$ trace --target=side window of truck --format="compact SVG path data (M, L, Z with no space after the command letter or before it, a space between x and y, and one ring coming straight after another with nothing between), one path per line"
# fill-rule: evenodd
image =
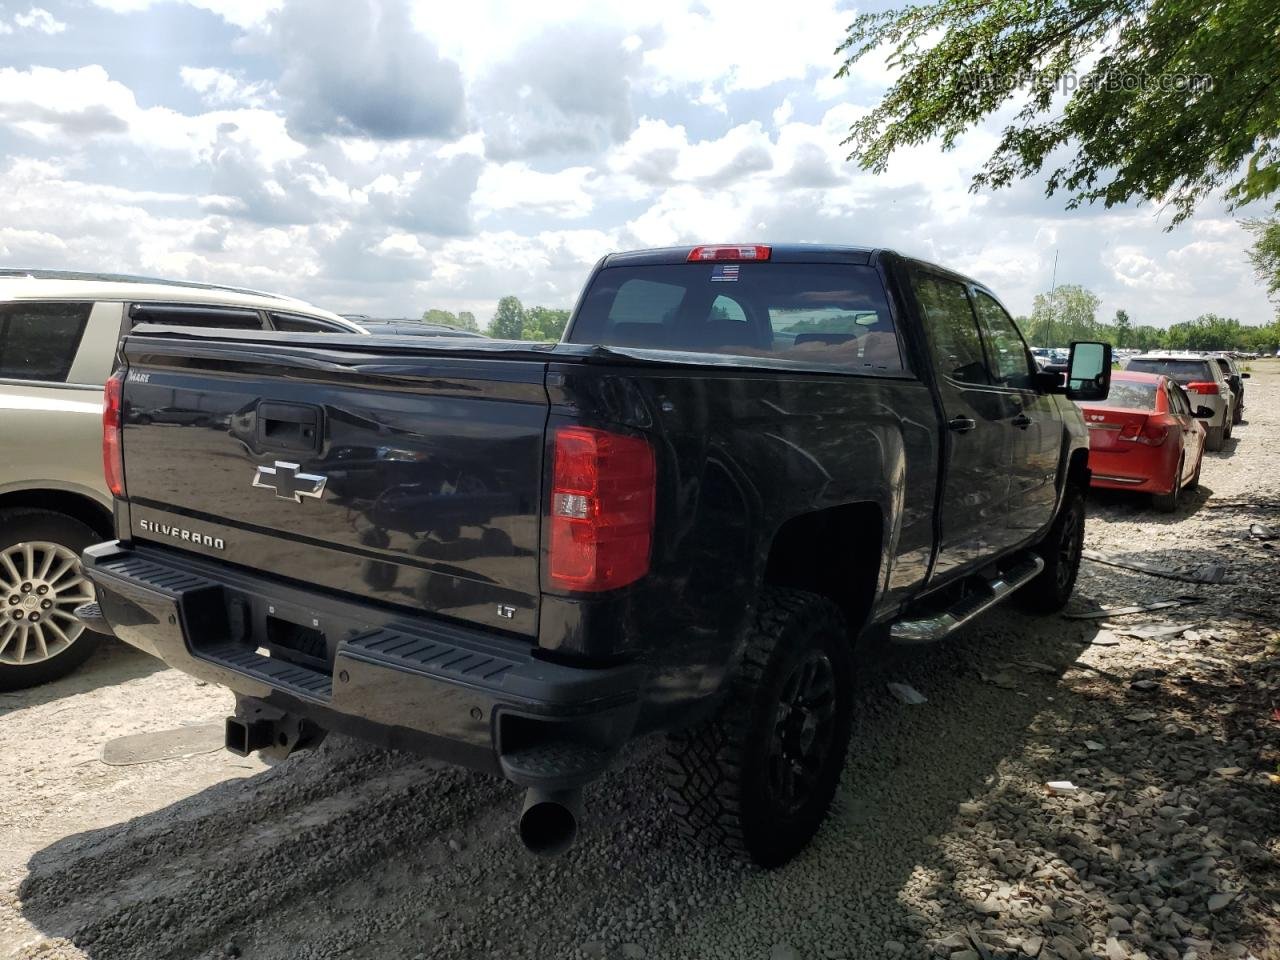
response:
M980 290L975 290L974 295L981 328L991 355L993 377L997 383L1013 387L1025 387L1029 385L1034 368L1026 344L1013 321L996 300Z
M912 285L923 312L923 318L938 371L948 378L963 383L989 384L989 376L977 323L965 287L959 282L925 273L912 272Z
M74 360L92 308L92 303L30 303L16 302L0 306L0 378L53 382L65 382Z

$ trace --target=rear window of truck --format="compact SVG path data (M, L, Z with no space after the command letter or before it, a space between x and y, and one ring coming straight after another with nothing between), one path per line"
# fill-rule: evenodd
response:
M902 357L884 289L877 271L863 265L730 262L621 266L600 270L590 286L568 338L568 342L776 359L799 367L872 373L902 371Z
M1151 358L1133 358L1124 369L1138 372L1165 375L1182 384L1198 381L1213 381L1215 378L1207 361Z
M0 378L53 382L65 382L74 360L92 307L91 303L18 303L0 305Z

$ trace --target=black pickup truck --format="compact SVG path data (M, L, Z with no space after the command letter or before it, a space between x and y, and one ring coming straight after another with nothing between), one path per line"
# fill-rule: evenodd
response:
M1073 589L1083 537L1088 435L1073 401L1105 398L1112 368L1107 344L1075 344L1068 376L1039 373L1012 319L986 288L952 272L880 249L756 245L655 250L609 255L595 267L561 344L135 327L106 390L104 452L119 538L84 554L100 609L80 609L103 629L195 676L231 687L238 699L226 746L282 757L333 730L504 776L528 790L519 832L531 850L556 853L573 841L585 785L602 774L630 738L665 733L672 807L682 827L764 866L785 863L815 834L833 795L850 737L854 642L873 633L907 644L937 641L1010 594L1031 611L1057 611Z

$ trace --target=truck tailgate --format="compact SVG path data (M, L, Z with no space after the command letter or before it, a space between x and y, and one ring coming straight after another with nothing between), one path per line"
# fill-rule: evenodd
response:
M530 635L536 632L539 585L539 510L548 404L544 361L519 353L434 350L418 341L408 349L395 340L248 335L217 333L208 337L130 336L125 344L123 452L132 537L216 558L265 574L393 605Z

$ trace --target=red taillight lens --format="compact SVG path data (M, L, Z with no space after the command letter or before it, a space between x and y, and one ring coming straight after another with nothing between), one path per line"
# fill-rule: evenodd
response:
M634 582L648 571L654 516L656 476L653 449L645 439L588 428L562 428L555 433L553 478L551 497L549 576L555 586L574 591L599 591L613 589Z
M1148 423L1139 439L1143 443L1153 446L1157 446L1163 444L1167 438L1169 433L1168 426L1156 424Z
M105 481L113 497L123 498L125 494L124 473L121 440L121 411L124 371L118 371L106 381L104 389L103 422L103 441L102 446Z
M1186 389L1190 392L1195 392L1204 395L1218 395L1220 392L1217 382L1191 382L1186 385Z
M768 261L771 256L771 247L766 245L726 245L722 246L701 246L693 248L688 255L687 262L744 261Z
M1162 444L1167 438L1169 431L1169 425L1144 419L1132 419L1126 422L1119 433L1119 439L1141 443L1145 445L1156 446Z

